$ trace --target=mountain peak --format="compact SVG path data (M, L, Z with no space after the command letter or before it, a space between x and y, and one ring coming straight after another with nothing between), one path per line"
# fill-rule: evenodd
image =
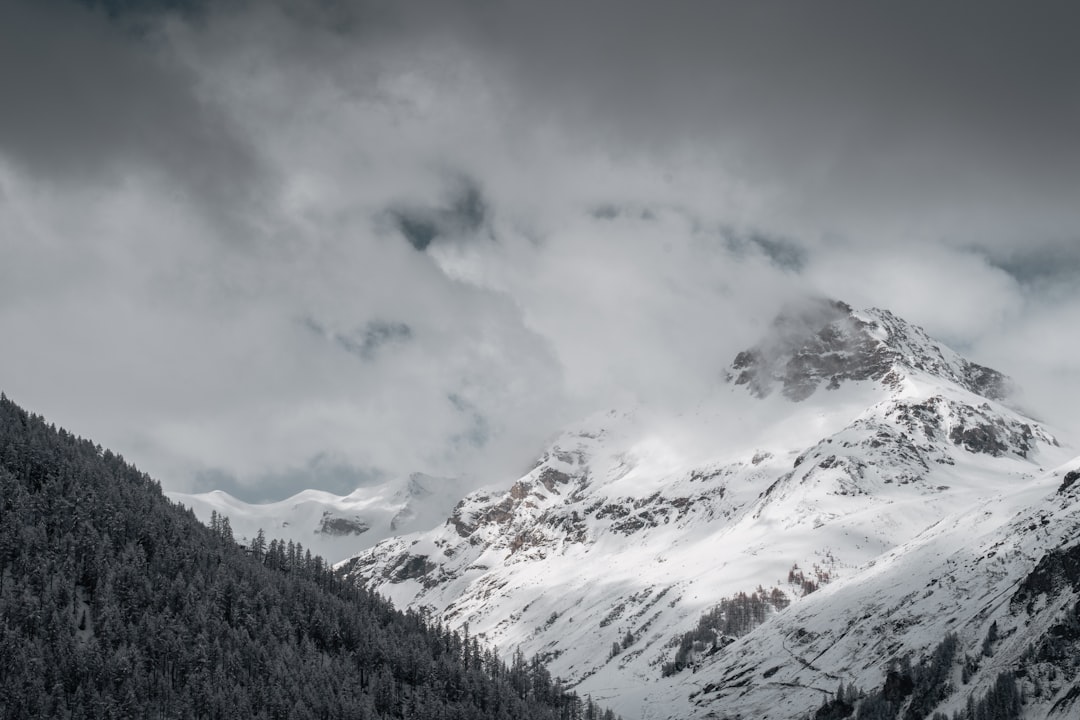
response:
M743 392L711 394L690 411L678 414L645 405L592 415L558 436L526 475L472 492L455 506L447 521L421 533L386 539L338 566L342 574L406 607L423 608L448 627L469 627L471 635L512 652L538 653L552 674L582 691L610 697L628 717L801 717L839 676L876 688L890 657L926 652L918 627L959 628L979 607L1002 608L1001 600L973 599L951 574L971 566L969 578L1006 597L991 581L1000 567L1021 568L1024 560L1005 544L1014 533L993 529L1008 521L1032 538L1028 559L1055 525L1043 518L1080 484L1040 470L1061 463L1065 451L1041 424L996 401L1006 385L1003 375L965 360L920 329L884 310L856 311L844 303L819 301L779 316L761 343L737 357L730 379L757 394L782 393L776 402L759 402ZM851 653L826 666L816 664L828 647L816 636L818 619ZM964 553L970 529L985 533L981 561ZM824 402L792 403L848 381L863 386L845 388ZM981 651L985 628L969 629L964 652ZM814 597L828 597L846 587L853 598L839 609ZM948 598L949 620L930 613L938 598ZM891 608L910 609L909 624L894 625ZM768 706L794 694L800 698L777 713ZM860 636L844 636L844 623L860 623ZM1031 506L1035 510L1014 521L1015 510ZM923 546L923 540L940 536L942 544ZM769 639L765 650L753 644L759 636ZM1037 500L1059 487L1049 504ZM857 577L868 589L850 588Z
M757 396L766 397L779 385L782 395L793 401L806 400L822 385L835 390L844 381L874 381L892 389L913 372L924 373L955 384L986 399L1001 400L1008 394L1009 379L996 370L971 362L943 344L929 337L923 329L881 309L855 310L845 303L832 300L817 300L783 312L773 321L769 332L758 345L738 353L728 371L727 379L737 385L745 385Z

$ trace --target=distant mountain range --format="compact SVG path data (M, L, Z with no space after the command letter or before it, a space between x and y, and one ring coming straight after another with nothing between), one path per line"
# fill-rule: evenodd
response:
M167 492L169 498L192 509L203 522L208 522L214 512L230 519L231 527L238 538L249 543L261 528L267 536L291 539L332 562L340 561L386 538L432 527L446 517L463 494L460 483L454 479L433 477L422 473L414 473L406 477L375 485L360 488L345 496L309 489L282 501L270 503L247 503L222 491L194 494Z

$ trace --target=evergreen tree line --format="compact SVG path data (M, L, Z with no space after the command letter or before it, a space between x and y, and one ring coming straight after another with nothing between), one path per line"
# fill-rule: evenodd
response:
M973 694L968 696L965 709L953 713L952 720L1019 720L1022 716L1022 695L1012 671L1005 671L998 674L994 684L981 698L976 699ZM949 720L943 713L935 716L934 720Z
M953 664L959 645L958 635L949 632L927 657L922 658L914 667L908 657L890 664L883 687L869 694L858 706L857 720L922 720L929 717L934 708L949 696L954 689L950 681Z
M661 664L662 677L674 675L691 666L702 653L712 654L732 639L746 634L765 621L769 613L785 609L792 602L778 586L768 590L760 586L750 594L741 592L730 598L722 598L719 603L702 615L695 628L677 637L671 645L677 648L673 660ZM807 576L796 562L789 571L787 580L804 596L817 590L831 580L831 573L814 564L811 576ZM612 658L628 645L625 639L622 644L615 642L608 656Z
M313 719L422 718L426 720L518 719L533 720L612 720L613 714L565 689L538 660L515 655L508 664L467 634L452 632L418 613L397 611L384 599L335 575L327 563L293 543L269 542L261 535L246 549L235 544L227 518L216 517L211 529L162 495L159 484L108 450L48 424L0 395L0 649L0 719L50 718Z
M723 645L723 638L734 638L745 634L764 622L770 613L787 607L791 602L783 591L775 587L770 590L760 586L750 594L741 592L729 598L722 598L719 603L702 615L695 628L679 636L677 648L673 659L662 664L662 677L676 674L692 664L698 655L704 652L713 653Z
M788 583L797 586L801 591L804 596L814 592L830 582L832 578L830 573L816 564L813 567L811 576L807 576L799 567L797 563L789 570L788 577Z
M950 680L957 657L959 642L956 634L948 633L929 655L913 666L908 657L890 664L882 688L864 694L854 686L841 684L835 696L826 700L813 716L814 720L840 720L854 715L856 720L998 720L1019 720L1022 716L1023 696L1012 671L1001 672L990 689L978 699L973 692L968 696L965 707L954 712L951 716L933 710L955 691ZM993 643L998 639L996 622L991 628L981 650L984 657L992 654ZM974 660L966 655L961 662L965 667Z
M861 695L857 687L852 683L846 684L841 680L834 696L826 699L813 716L813 720L842 720L851 716Z

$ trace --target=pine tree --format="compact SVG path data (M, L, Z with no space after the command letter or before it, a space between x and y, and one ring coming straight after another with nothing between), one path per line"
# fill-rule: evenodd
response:
M266 553L267 545L265 534L263 529L259 528L251 545L252 555L258 560L262 560Z
M235 541L230 521L228 516L224 516L221 518L219 535L224 542L232 545Z

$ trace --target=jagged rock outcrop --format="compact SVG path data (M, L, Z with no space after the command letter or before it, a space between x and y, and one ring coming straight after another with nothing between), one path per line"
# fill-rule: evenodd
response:
M359 517L351 517L335 516L329 511L324 511L322 518L316 531L320 533L337 536L360 535L368 531L371 527Z
M966 360L944 345L929 338L923 330L901 320L888 311L875 309L855 313L845 302L819 301L785 313L775 320L772 330L762 343L737 354L727 374L729 381L745 386L762 398L779 386L785 397L795 401L805 400L820 388L837 389L842 382L866 380L878 382L895 388L908 371L917 371L950 381L977 395L994 400L1005 399L1009 389L1008 379L1000 372Z

